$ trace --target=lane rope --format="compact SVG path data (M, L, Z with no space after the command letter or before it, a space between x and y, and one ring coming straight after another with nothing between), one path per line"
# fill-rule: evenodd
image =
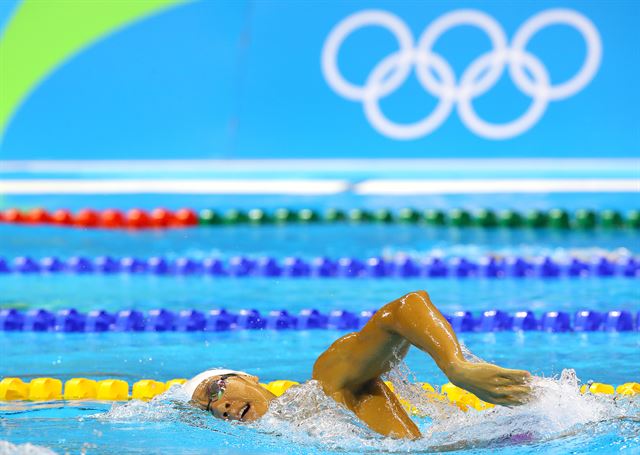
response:
M83 313L73 309L64 309L55 313L40 309L23 312L14 309L0 310L0 331L71 332L214 332L234 330L312 330L316 329L339 330L356 330L362 328L373 315L375 310L355 312L344 310L333 310L325 313L315 309L303 309L297 315L284 310L276 310L263 314L254 309L242 309L236 312L218 308L205 312L194 310L173 311L166 309L154 309L144 313L137 310L124 310L113 313L100 309ZM613 310L606 312L579 310L572 314L564 311L548 311L538 315L532 311L519 311L511 313L495 309L474 314L468 311L458 311L445 315L456 332L538 331L559 333L564 332L627 332L640 329L640 311L635 314L626 310Z
M165 382L148 379L139 380L130 386L128 382L120 379L110 379L96 380L84 378L71 378L63 383L60 379L45 377L33 378L28 383L17 377L5 377L0 382L0 401L74 401L78 400L97 401L118 401L137 400L148 401L163 393L172 387L180 385L187 381L183 378L173 379ZM450 383L446 383L437 389L428 383L421 383L421 386L429 400L452 403L464 411L471 409L482 410L492 409L494 405L484 402L472 394ZM621 384L616 387L610 384L590 382L581 386L580 392L584 394L625 396L632 397L640 394L640 383L632 382ZM281 395L288 389L299 384L295 381L285 380L278 380L260 384L276 396ZM416 415L418 410L402 399L403 406ZM385 381L386 385L395 392L392 382Z
M253 225L323 223L347 222L351 224L370 223L394 223L463 228L471 227L482 228L538 228L591 230L596 229L640 229L640 210L631 210L625 215L616 210L607 209L599 211L581 209L571 213L564 209L536 210L525 212L513 210L494 211L488 208L472 212L462 209L453 209L446 211L434 209L418 210L413 208L368 210L359 208L346 210L331 208L322 212L311 208L295 209L281 208L269 211L256 208L245 210L240 208L224 210L203 209L198 212L192 209L184 208L174 211L158 208L149 211L137 208L126 211L115 209L96 210L87 208L74 212L62 209L50 212L40 207L23 211L13 207L0 212L0 222L15 224L49 224L84 228L129 229L157 229L202 226L249 224Z
M228 259L213 258L197 259L182 257L172 260L161 257L141 258L130 257L116 258L101 256L92 259L76 255L65 260L50 256L37 260L27 256L19 256L10 261L0 257L0 273L32 274L36 273L57 274L65 273L82 274L147 274L160 276L177 275L203 275L219 277L306 278L367 278L371 279L394 278L456 278L461 279L478 278L491 279L514 278L529 278L552 279L560 278L617 277L640 278L640 258L632 257L611 258L611 255L603 255L587 260L576 257L559 260L546 256L527 257L490 255L476 259L461 257L443 258L434 255L420 261L403 255L391 260L378 257L361 258L345 257L337 259L322 257L307 260L297 257L286 257L280 260L268 256L257 258L242 256L235 256Z

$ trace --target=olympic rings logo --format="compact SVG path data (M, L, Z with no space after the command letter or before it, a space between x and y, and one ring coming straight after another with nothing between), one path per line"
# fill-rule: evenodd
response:
M362 102L366 118L377 131L389 137L404 140L416 139L431 133L446 121L455 104L462 122L475 134L490 139L506 139L519 135L531 128L542 116L549 102L570 97L586 86L598 71L602 54L602 45L598 30L588 18L571 9L548 9L529 18L516 32L509 47L505 31L495 19L482 11L465 9L456 10L439 17L425 29L415 45L411 31L401 19L391 13L380 10L363 10L347 17L332 29L324 44L321 60L323 75L333 90L347 99ZM586 57L580 69L570 80L552 86L547 69L537 57L525 50L529 40L542 29L553 24L565 24L574 28L581 34L586 44ZM363 86L355 85L344 78L338 68L337 57L343 41L357 29L368 26L378 26L388 29L396 38L400 50L385 57L372 69ZM499 80L506 66L514 84L534 101L518 119L502 124L490 123L479 117L472 104L473 99L489 91ZM480 28L490 39L493 49L471 62L458 81L451 66L444 57L433 51L434 43L446 32L460 25L470 25ZM388 119L379 106L380 99L391 94L405 82L413 67L420 85L430 94L438 99L437 107L426 117L411 124L399 124Z

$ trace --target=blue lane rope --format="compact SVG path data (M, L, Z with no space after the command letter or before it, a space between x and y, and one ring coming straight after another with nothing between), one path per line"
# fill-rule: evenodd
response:
M420 261L406 257L394 260L373 257L364 259L349 257L344 257L337 260L321 257L308 261L295 257L289 257L279 260L272 257L253 258L242 256L233 257L227 260L212 258L201 260L184 257L171 260L160 257L143 258L127 257L116 259L104 255L93 259L77 256L64 260L54 257L46 257L38 260L21 255L10 262L0 258L0 273L30 274L35 273L114 274L197 275L244 277L271 277L294 278L306 277L329 278L383 278L387 277L406 278L420 277L431 278L507 278L609 277L614 276L634 278L640 277L640 260L633 257L615 260L602 256L592 261L585 261L575 257L564 263L544 256L528 258L514 256L503 258L490 256L476 260L464 258L443 259L435 257Z
M296 314L292 314L285 310L271 311L264 315L254 309L245 309L233 312L222 309L212 310L206 313L194 310L172 311L165 309L151 310L145 313L135 310L126 310L115 313L99 310L82 313L72 309L61 310L55 313L40 309L23 312L13 309L0 310L0 330L6 331L107 332L140 332L144 331L155 332L178 331L183 332L273 329L271 330L301 330L318 329L355 330L361 328L376 311L370 310L357 313L344 310L333 310L326 314L316 309L305 309ZM531 311L519 311L511 314L500 310L489 310L476 315L468 311L460 311L445 315L456 332L534 331L557 332L586 332L599 331L620 332L640 330L640 311L636 313L616 310L605 312L581 310L571 314L560 311L548 311L539 316Z

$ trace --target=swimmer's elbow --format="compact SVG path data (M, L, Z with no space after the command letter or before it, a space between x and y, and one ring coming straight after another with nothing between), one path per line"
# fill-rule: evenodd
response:
M422 290L418 290L407 294L398 300L398 304L396 310L400 312L413 312L425 307L425 306L433 306L429 295L426 291Z
M417 290L406 294L398 299L391 302L380 309L376 315L376 320L384 327L389 328L395 325L394 324L396 319L404 314L413 312L420 307L424 307L425 304L432 305L429 295L425 290Z
M420 302L424 302L425 300L430 302L430 297L426 290L418 290L417 291L413 291L407 294L403 297L403 300L414 301L416 300Z
M426 291L422 290L418 290L416 291L412 291L393 301L383 308L387 308L392 311L398 311L417 305L431 304L431 300L429 295Z

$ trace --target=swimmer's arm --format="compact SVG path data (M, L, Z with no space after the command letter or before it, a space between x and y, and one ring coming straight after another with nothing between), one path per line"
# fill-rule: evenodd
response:
M465 360L458 340L450 325L434 305L425 291L416 291L408 294L382 307L360 331L346 336L337 341L319 357L314 368L314 378L321 382L326 391L345 389L355 393L364 385L390 370L397 359L404 357L410 345L415 346L430 355L452 383L473 393L480 398L491 403L507 405L520 404L530 392L526 383L529 373L525 371L504 369L487 363L470 363Z

